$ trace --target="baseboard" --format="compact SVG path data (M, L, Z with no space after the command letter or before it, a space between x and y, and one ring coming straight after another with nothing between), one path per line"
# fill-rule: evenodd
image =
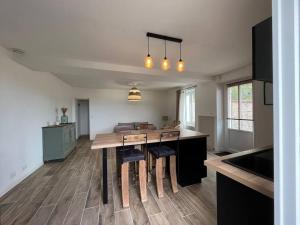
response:
M222 145L222 147L220 146L216 146L214 150L216 152L221 152L225 151L225 149Z
M22 176L13 180L12 181L9 185L2 190L0 190L0 197L2 197L16 186L24 180L33 173L44 165L44 164L42 161L41 163L34 167L30 170L25 172Z
M232 153L242 152L241 151L241 150L230 148L229 148L226 150Z

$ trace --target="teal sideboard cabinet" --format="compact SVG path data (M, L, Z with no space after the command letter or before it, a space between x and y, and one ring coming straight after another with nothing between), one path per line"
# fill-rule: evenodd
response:
M50 161L53 160L64 160L68 155L75 148L76 142L76 128L75 123L69 123L67 124L63 124L55 126L50 126L44 127L42 128L43 134L43 158L44 162Z

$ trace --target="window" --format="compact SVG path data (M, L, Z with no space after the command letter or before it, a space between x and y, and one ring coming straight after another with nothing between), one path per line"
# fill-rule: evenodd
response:
M188 88L190 89L185 89L181 91L180 98L180 110L179 114L180 120L181 123L184 128L195 128L195 88Z
M246 82L238 84L228 86L228 127L229 129L233 129L246 131L253 132L253 97L252 82L250 81L251 82Z

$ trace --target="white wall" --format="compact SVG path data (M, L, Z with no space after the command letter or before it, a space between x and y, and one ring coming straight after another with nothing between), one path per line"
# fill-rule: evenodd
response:
M219 83L230 83L234 81L241 81L247 79L252 79L252 65L249 65L242 67L238 69L216 76L216 82Z
M251 149L254 147L253 140L253 134L252 132L242 131L230 129L227 131L227 135L226 135L228 139L227 142L227 150L234 152L237 152L245 150Z
M11 55L5 49L0 47L0 141L0 196L2 195L43 164L42 135L42 127L47 125L47 122L54 123L56 118L55 109L65 106L71 110L72 106L71 87L49 73L35 72L13 61L10 57ZM71 111L66 114L72 115Z
M209 82L202 82L197 84L196 91L196 118L199 116L216 116L216 83L213 81ZM196 124L198 124L197 122L196 120Z
M167 96L166 94L167 98L166 96L167 100L166 101L167 109L167 114L169 118L169 120L170 122L176 120L176 91L179 89L177 88L173 89L171 89L167 91Z
M264 83L261 81L254 81L253 84L254 96L253 94L254 103L254 107L253 105L254 111L254 146L256 147L260 147L273 144L273 106L271 105L264 105Z
M90 103L90 138L93 139L97 133L108 133L112 132L115 125L119 122L138 122L147 121L154 124L159 128L161 125L163 115L167 115L168 111L168 107L166 103L167 97L167 91L142 91L142 96L143 100L139 102L128 102L127 98L128 94L128 90L106 89L92 89L74 88L74 96L78 99L89 99Z
M196 90L195 95L196 93L196 130L210 135L207 140L208 149L212 150L215 149L216 141L215 142L216 132L216 110L217 104L216 99L216 83L213 81L209 82L202 82L197 84ZM199 118L202 118L202 120L199 120ZM203 120L203 118L206 118L206 119ZM212 125L212 127L208 126Z

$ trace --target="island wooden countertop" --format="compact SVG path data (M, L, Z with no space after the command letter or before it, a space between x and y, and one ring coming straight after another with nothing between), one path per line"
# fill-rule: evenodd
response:
M233 158L239 156L245 155L256 152L262 151L273 147L271 146L266 146L264 147L255 149L247 150L242 152L236 153L221 157L213 158L205 161L204 163L207 167L236 181L263 194L271 198L274 198L274 182L264 178L251 173L245 171L236 167L223 162L221 160Z
M160 134L161 132L174 131L180 131L180 140L188 139L206 137L210 135L206 134L195 131L184 129L167 129L165 130L136 130L124 133L115 133L97 134L93 143L91 147L91 149L97 149L110 148L122 146L122 136L125 134L138 134L147 133L147 143L155 143L159 142L160 138ZM130 145L135 145L142 144L141 142L131 142ZM169 139L164 141L171 141L175 139L173 138Z

